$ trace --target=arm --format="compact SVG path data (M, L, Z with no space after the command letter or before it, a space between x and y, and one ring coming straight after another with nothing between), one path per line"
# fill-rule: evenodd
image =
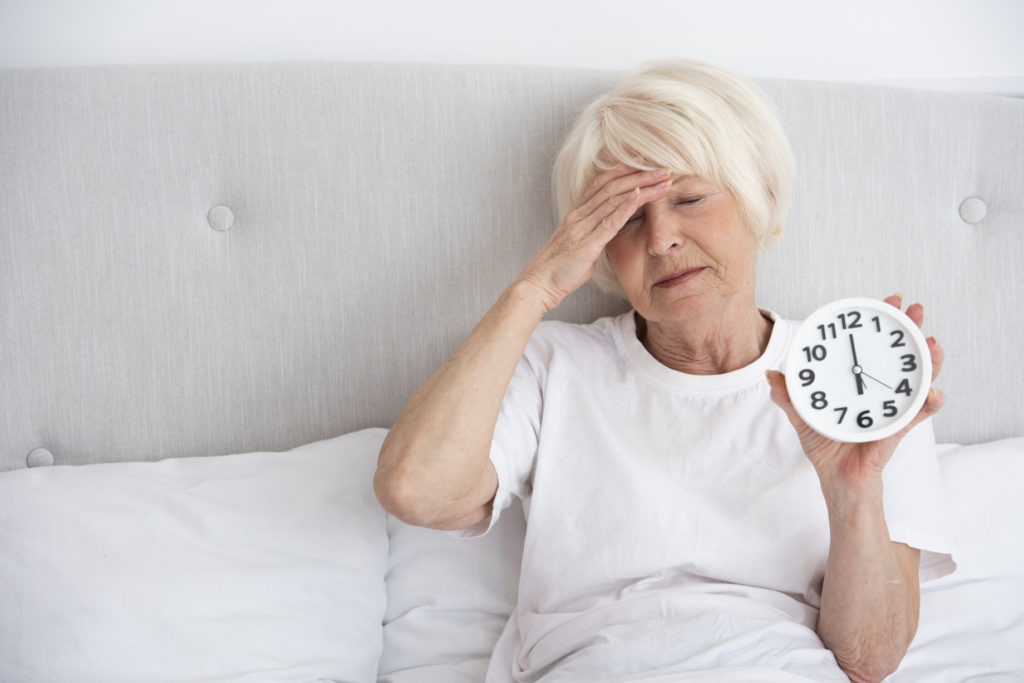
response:
M407 523L444 529L464 528L487 518L499 481L488 455L504 394L531 334L546 311L553 308L589 278L599 254L627 220L643 204L663 196L669 188L668 174L660 171L644 172L621 166L598 176L585 193L581 204L569 212L545 246L491 308L456 352L435 372L408 403L383 443L373 486L383 508Z
M882 471L906 432L941 409L943 395L933 387L922 409L909 426L897 434L878 442L855 444L833 442L810 430L791 406L782 373L770 372L771 397L786 413L818 475L829 514L830 547L826 565L817 632L852 681L880 681L898 667L916 632L920 599L918 579L919 551L890 539L882 503ZM935 339L929 339L934 379L941 369L943 354ZM914 304L906 312L919 326L923 320L923 308ZM885 300L898 308L902 303L897 296Z
M497 489L497 475L487 455L503 396L531 333L543 315L544 309L528 284L517 282L506 289L459 349L430 377L407 405L383 443L374 482L378 498L385 509L408 523L439 528L465 528L490 515L490 503Z
M841 667L853 681L879 681L896 669L906 653L917 629L920 600L918 573L920 550L890 540L882 507L882 489L880 483L871 483L856 489L845 484L828 484L822 483L829 512L830 548L827 560L817 630L818 635L834 654Z

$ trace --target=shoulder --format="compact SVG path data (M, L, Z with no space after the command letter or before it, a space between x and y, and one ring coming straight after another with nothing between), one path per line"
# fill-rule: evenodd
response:
M590 323L581 324L552 320L544 321L539 324L531 338L527 350L527 354L557 355L562 353L613 352L616 347L616 339L620 332L624 317L632 314L626 313L618 316L602 317Z

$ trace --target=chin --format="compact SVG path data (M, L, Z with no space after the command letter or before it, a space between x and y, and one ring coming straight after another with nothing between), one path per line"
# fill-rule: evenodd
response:
M706 293L696 293L665 300L655 300L647 302L645 307L634 307L644 319L650 322L668 323L673 322L683 322L705 315L714 309L714 300Z

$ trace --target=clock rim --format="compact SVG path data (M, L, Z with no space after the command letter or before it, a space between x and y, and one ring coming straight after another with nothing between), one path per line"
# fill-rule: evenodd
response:
M814 310L801 321L792 336L787 354L784 373L787 391L793 391L792 378L797 364L797 340L807 328L816 329L815 321L837 309L852 308L869 308L893 317L905 326L909 334L921 350L923 387L918 391L907 410L893 422L876 429L870 428L858 433L834 430L831 424L821 428L817 423L818 413L810 413L811 409L794 401L792 405L803 421L816 432L832 440L847 443L863 443L880 440L896 434L912 422L924 404L932 383L932 362L926 338L920 328L901 309L882 300L868 297L848 297L830 302Z

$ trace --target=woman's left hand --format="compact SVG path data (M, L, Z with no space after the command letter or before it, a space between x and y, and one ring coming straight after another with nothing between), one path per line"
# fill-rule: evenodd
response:
M809 427L800 417L793 406L786 388L784 375L776 371L768 371L768 380L771 387L771 399L784 411L796 431L806 456L810 459L823 483L844 484L858 488L864 485L880 481L882 471L905 434L922 421L935 414L944 405L944 395L933 386L929 391L926 401L912 422L900 432L882 440L864 443L852 443L838 442L821 435ZM932 382L939 375L944 358L944 353L935 338L927 338L932 364ZM912 304L905 312L919 328L923 323L924 310L920 304ZM885 299L886 303L901 309L902 302L899 296L894 295Z

